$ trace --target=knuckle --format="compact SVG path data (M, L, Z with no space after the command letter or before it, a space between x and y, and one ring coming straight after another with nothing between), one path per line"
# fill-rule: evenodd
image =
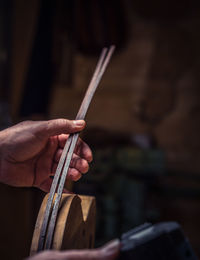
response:
M82 160L82 170L85 174L89 169L89 165L86 160Z
M56 123L59 125L64 125L69 123L69 120L62 118L58 118L60 119L56 119L55 122Z

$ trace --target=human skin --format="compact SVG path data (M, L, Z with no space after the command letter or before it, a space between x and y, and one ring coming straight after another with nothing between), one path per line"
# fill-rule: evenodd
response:
M66 141L70 133L80 132L85 126L85 122L81 120L72 121L64 119L55 119L57 120L41 121L26 121L4 130L0 132L0 182L13 186L24 187L29 187L33 186L39 188L44 191L48 192L51 186L52 180L51 176L54 175ZM116 259L119 253L120 244L118 240L116 240L101 248L89 250L71 250L59 252L60 251L51 250L45 251L27 259L32 260L77 260L81 259L88 260L92 259L97 260L109 260ZM89 164L92 160L92 153L88 145L79 138L73 155L68 174L68 179L75 181L81 178L82 174L86 173L89 168Z
M36 187L46 192L50 191L52 180L51 176L54 175L64 146L69 134L81 131L85 126L85 121L81 120L74 120L74 121L63 119L54 119L56 120L42 121L25 121L0 132L0 181L11 186ZM89 164L92 160L92 153L88 145L79 138L73 155L68 174L68 179L75 181L81 178L82 174L86 173L89 168Z
M61 251L61 252L51 250L45 251L27 259L25 260L113 260L118 258L120 247L120 243L118 239L117 239L113 241L112 241L106 245L100 248L88 250L75 250Z

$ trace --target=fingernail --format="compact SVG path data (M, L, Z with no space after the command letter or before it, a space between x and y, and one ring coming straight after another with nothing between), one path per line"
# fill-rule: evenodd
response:
M83 120L74 120L74 124L79 127L81 127L85 125L85 121Z

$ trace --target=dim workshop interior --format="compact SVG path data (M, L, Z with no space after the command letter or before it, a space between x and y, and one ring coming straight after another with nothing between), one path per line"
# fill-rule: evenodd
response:
M86 127L80 137L88 143L93 152L93 161L88 172L78 182L69 182L67 189L82 196L93 196L96 200L96 215L95 248L146 222L154 223L174 221L180 224L197 256L200 257L200 137L200 78L199 74L200 56L200 9L195 0L188 1L128 0L55 0L5 0L0 2L0 63L0 126L1 130L24 120L45 120L57 118L75 119L103 47L115 46L115 51L106 70L90 105L86 118ZM0 183L0 259L22 259L29 256L35 223L45 193L35 188L17 188Z

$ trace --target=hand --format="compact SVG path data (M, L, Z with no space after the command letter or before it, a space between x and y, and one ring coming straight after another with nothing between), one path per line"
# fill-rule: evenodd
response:
M54 175L63 149L68 136L67 134L81 131L85 126L85 122L82 120L78 120L72 121L64 119L54 119L56 120L42 121L26 121L4 130L0 132L0 181L13 186L35 186L47 192L49 191L52 181L51 175ZM92 153L86 142L85 144L80 138L77 143L69 169L68 178L74 181L78 180L81 176L82 173L86 173L89 169L89 165L88 163L92 161Z
M120 244L119 240L114 240L105 246L101 248L88 250L80 250L58 251L45 251L27 259L25 260L113 260L118 258L120 248Z

